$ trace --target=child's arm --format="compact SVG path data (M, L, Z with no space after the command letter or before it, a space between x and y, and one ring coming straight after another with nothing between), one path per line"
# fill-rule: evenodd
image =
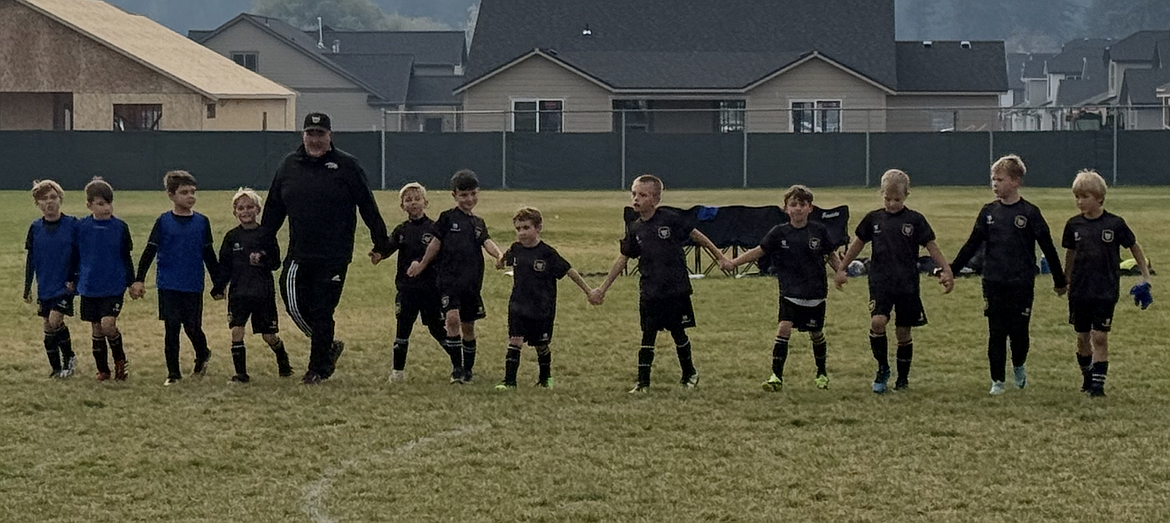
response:
M218 261L214 247L213 237L211 232L210 223L206 221L206 227L203 235L204 247L202 251L202 256L204 264L212 281L216 281L220 276L221 267Z
M982 210L977 217L974 226L969 237L949 266L953 274L966 266L974 256L980 247L986 240L987 234L981 222L983 215ZM1051 241L1049 238L1049 243L1051 246Z
M690 237L696 244L706 249L719 264L721 268L729 261L720 249L700 231L696 228L691 230Z
M1057 295L1063 295L1067 290L1067 281L1065 272L1061 267L1059 255L1053 242L1049 228L1038 210L1037 215L1032 221L1032 225L1037 242L1044 256L1047 260L1054 283L1054 290Z
M161 235L160 219L156 221L152 229L146 246L140 258L137 274L135 275L130 257L130 248L125 250L126 257L125 261L130 272L130 280L127 285L130 287L130 295L133 300L143 296L145 292L144 282L150 267L158 251L158 245Z
M593 289L589 286L575 269L570 268L567 272L567 276L583 290L588 300L591 296Z
M123 226L123 235L121 245L121 257L125 267L125 284L129 287L135 284L135 274L133 262L131 254L133 244L131 235L127 224ZM143 287L142 283L138 281L139 288ZM132 299L135 298L132 290L131 295ZM142 297L141 291L137 297ZM146 266L149 267L149 261Z
M839 262L836 271L834 279L835 286L839 291L847 282L848 277L846 273L846 269L849 265L858 255L866 243L856 236L849 246L844 255Z
M1130 249L1138 266L1140 269L1142 277L1140 283L1148 283L1150 278L1149 270L1147 264L1144 254L1140 246L1136 241Z
M591 291L590 296L590 302L595 305L599 305L603 302L605 294L616 278L626 267L629 258L624 255L619 255L615 260L605 280L601 286Z
M412 262L407 271L407 277L416 277L424 271L435 258L439 251L442 243L440 239L435 236L428 244L424 255L420 260Z
M950 267L947 263L945 258L942 254L935 241L931 239L925 246L928 252L936 265L940 269L939 276L939 282L945 289L945 293L950 293L953 289L953 274Z
M212 280L214 283L211 292L212 297L222 297L226 288L230 283L232 278L232 269L233 267L231 261L232 243L230 235L224 237L219 253L219 264L220 270L218 276Z
M26 247L27 253L26 257L25 274L23 297L24 301L31 303L32 301L31 292L33 279L35 271L34 263L33 242L33 228L30 226L26 240Z
M736 258L729 260L725 266L721 264L721 269L726 270L732 270L737 267L746 264L758 261L764 254L761 247L758 246L745 252Z
M503 252L500 248L494 241L489 238L484 241L483 246L484 250L494 259L498 261L502 259L503 255Z
M1064 266L1064 270L1065 276L1068 282L1071 282L1072 278L1073 270L1073 264L1075 256L1075 249L1066 249L1066 252Z

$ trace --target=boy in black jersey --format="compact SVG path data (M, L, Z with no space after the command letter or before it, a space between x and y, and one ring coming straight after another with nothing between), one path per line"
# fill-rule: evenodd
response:
M204 377L211 354L202 327L202 313L205 266L213 281L218 277L218 267L209 220L203 215L193 210L196 199L196 179L186 171L177 170L165 173L164 184L168 197L173 202L173 209L160 215L153 227L146 247L141 257L135 282L129 290L133 299L141 298L145 293L144 281L153 259L157 256L156 286L158 290L159 319L165 323L164 352L168 374L163 386L173 385L182 378L179 361L180 329L185 331L193 346L195 354L193 375Z
M60 184L51 180L34 181L32 192L33 199L43 216L32 223L29 228L25 245L27 252L23 298L28 302L32 302L32 285L35 277L37 289L38 316L43 317L44 348L51 368L50 378L67 378L73 375L76 364L69 330L64 321L64 316L73 316L77 277L77 269L72 258L78 219L60 212L64 194Z
M939 284L949 293L953 287L952 273L936 243L934 232L923 215L905 207L904 203L909 193L909 176L901 170L889 169L881 177L881 189L885 207L869 212L857 226L854 239L840 263L835 276L836 287L840 290L847 281L846 267L854 260L866 243L872 242L872 259L869 280L871 323L870 336L871 350L878 366L872 388L874 393L885 393L890 374L886 328L892 312L896 311L897 365L896 391L908 389L908 378L913 356L912 327L927 325L927 320L921 300L917 260L921 247L925 247L939 270Z
M236 383L246 383L250 381L246 366L245 325L251 317L253 334L259 334L275 355L280 377L290 377L293 373L287 352L278 334L279 330L273 273L281 264L279 245L269 236L264 235L257 220L262 208L262 201L258 193L249 188L240 188L232 198L233 214L240 224L226 233L219 252L219 276L211 292L214 299L223 300L225 288L228 293L228 321L232 339L231 352L235 374L230 381Z
M1108 369L1108 339L1114 308L1119 296L1119 251L1121 247L1130 249L1142 275L1139 283L1149 283L1149 274L1147 262L1133 232L1122 218L1102 209L1107 187L1103 178L1097 172L1086 170L1077 174L1072 187L1080 214L1069 219L1065 226L1062 237L1062 246L1066 248L1065 272L1069 280L1069 321L1077 334L1077 359L1083 374L1082 390L1095 397L1105 397L1104 385Z
M117 326L117 318L120 314L126 290L134 281L134 269L131 257L132 241L128 226L125 222L113 215L113 190L110 184L97 176L85 186L87 208L93 213L79 222L76 237L76 245L79 268L77 289L80 296L80 318L92 325L92 350L97 370L96 381L105 381L111 378L109 355L113 357L115 366L113 376L116 381L125 381L128 376L128 367L122 336Z
M577 272L557 251L541 240L542 216L539 210L526 207L518 210L513 218L517 239L497 263L497 269L509 265L514 267L514 285L509 302L508 317L509 342L506 355L504 380L496 386L496 390L511 390L517 387L517 374L521 358L521 345L526 342L537 350L539 371L537 387L552 388L550 345L556 309L557 281L566 275L584 291L587 299L592 290Z
M590 293L590 302L596 305L603 301L606 291L625 268L629 258L639 258L640 282L639 312L642 334L641 347L638 354L638 380L630 393L648 393L657 332L661 330L669 331L675 343L682 374L680 382L683 388L690 389L697 385L699 376L692 362L692 346L685 329L696 326L690 295L692 291L684 255L684 244L688 238L706 250L722 265L728 261L724 254L701 232L677 213L658 208L664 186L660 179L651 175L642 175L635 179L631 187L632 207L640 218L629 224L620 246L620 252L602 285Z
M969 262L981 245L986 245L982 277L984 313L988 320L989 335L987 353L990 367L991 395L1003 394L1005 390L1005 365L1007 357L1007 342L1010 337L1015 388L1023 388L1028 384L1025 364L1029 349L1029 323L1034 293L1036 259L1035 250L1037 243L1050 265L1055 291L1059 296L1066 292L1066 282L1048 226L1038 207L1019 196L1019 190L1027 169L1018 155L1007 155L997 160L991 167L991 187L997 199L980 210L969 238L950 265L953 274Z
M790 221L772 228L756 247L723 265L723 270L730 270L740 265L757 261L766 255L770 258L780 286L778 329L772 351L772 375L761 386L768 391L780 391L783 385L783 372L788 352L789 339L794 325L799 331L809 333L816 366L815 387L827 390L829 383L826 367L827 344L823 333L827 291L826 263L836 270L836 257L828 239L828 232L824 225L808 221L808 217L813 208L813 193L804 185L794 185L784 194L784 210Z
M436 281L435 269L429 267L416 277L409 277L407 273L411 264L422 259L428 246L436 236L435 222L425 214L428 203L425 187L417 182L405 184L399 191L401 208L409 218L397 226L390 234L390 253L398 252L396 279L395 312L397 323L393 348L393 362L389 382L402 382L405 378L405 370L410 337L416 319L420 317L431 335L448 354L451 360L453 375L462 371L462 348L447 345L445 322Z
M478 202L478 179L473 171L465 169L455 173L451 180L452 195L457 206L441 213L436 223L435 238L429 243L422 259L411 263L406 275L416 278L438 257L437 280L441 306L445 315L446 337L445 341L448 352L461 351L462 361L459 369L453 369L450 383L468 383L472 381L476 352L476 338L475 321L487 317L480 294L484 275L484 250L497 261L503 256L500 248L490 237L484 219L471 213Z

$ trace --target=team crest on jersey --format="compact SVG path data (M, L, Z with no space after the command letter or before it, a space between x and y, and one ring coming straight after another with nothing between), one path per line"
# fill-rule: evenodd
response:
M422 244L427 245L432 241L434 237L431 233L426 233L422 235L421 242Z
M876 234L880 233L881 232L880 225L878 224L874 224L873 227L873 233Z
M874 300L870 300L868 306L871 313L876 309L876 301Z
M449 305L450 301L450 297L446 295L445 295L441 297L441 305L445 310Z
M450 231L455 232L459 232L460 230L459 224L457 222L453 222L450 227Z
M1027 307L1021 312L1022 316L1026 317L1030 317L1031 313L1031 307Z
M788 243L786 239L782 239L781 242L780 247L783 249L787 249L789 248Z
M1111 326L1111 324L1112 318L1107 318L1102 322L1102 326L1107 328Z
M339 168L338 164L334 162L326 162L325 167L329 169L335 170Z
M544 272L546 268L546 264L545 260L538 259L533 261L533 267L534 271L539 272Z
M658 228L657 232L660 239L669 239L671 236L671 232L669 227L663 226Z
M820 238L813 237L809 239L808 245L811 250L820 250L821 242Z
M1080 235L1079 231L1074 231L1074 241L1079 242L1081 238L1080 239Z
M991 214L987 214L989 215L986 215L986 224L989 225L993 225L994 223L994 218Z
M1017 228L1022 229L1026 228L1028 221L1026 217L1022 215L1017 215L1014 219L1014 224Z
M1111 229L1107 229L1102 231L1102 240L1107 243L1111 243L1114 238L1114 233Z
M483 236L483 229L479 227L475 227L475 236L477 239Z
M903 223L901 229L902 233L907 237L911 237L914 232L914 226L909 223Z
M232 251L235 252L239 252L243 250L243 248L239 242L234 242L232 245Z

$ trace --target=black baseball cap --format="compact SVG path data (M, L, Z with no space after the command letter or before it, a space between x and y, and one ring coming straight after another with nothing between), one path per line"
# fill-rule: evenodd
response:
M329 117L327 114L319 112L313 112L306 115L303 125L303 130L307 131L309 130L316 129L328 131L331 131L331 122Z

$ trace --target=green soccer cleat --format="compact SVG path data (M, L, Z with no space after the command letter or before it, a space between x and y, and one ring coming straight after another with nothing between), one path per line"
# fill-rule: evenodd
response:
M783 383L782 379L773 373L768 379L768 380L762 383L763 390L771 392L779 392L783 387Z
M505 382L501 382L495 386L495 390L500 391L511 391L516 389L518 386L514 383Z
M554 379L550 377L543 380L538 381L535 386L543 388L553 388L554 384Z
M822 390L827 390L829 387L829 377L825 374L818 374L814 380L815 387Z

